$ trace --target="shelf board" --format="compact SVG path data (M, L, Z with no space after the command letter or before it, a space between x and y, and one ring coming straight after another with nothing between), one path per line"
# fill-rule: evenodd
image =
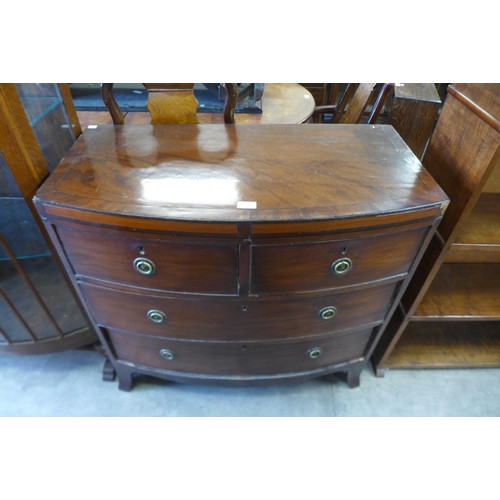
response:
M464 224L450 250L446 256L445 262L490 262L488 263L500 262L500 194L487 192L481 194L473 210Z
M387 361L379 368L463 368L486 367L500 367L500 325L495 322L414 322L409 324Z
M500 264L474 264L445 263L441 267L435 278L430 286L411 321L482 320L500 320Z
M482 193L455 240L455 244L478 245L498 245L500 250L500 193Z

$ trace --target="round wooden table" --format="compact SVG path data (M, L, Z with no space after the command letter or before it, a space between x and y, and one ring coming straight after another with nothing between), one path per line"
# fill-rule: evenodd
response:
M239 124L291 124L307 122L314 111L315 103L313 96L305 87L295 83L266 83L262 100L262 114L235 113L235 121ZM79 111L78 116L83 130L90 124L112 124L111 115L106 111ZM150 114L146 112L129 112L124 113L126 124L150 124ZM201 124L214 123L223 123L223 113L198 113L198 119Z
M266 83L264 89L262 100L262 114L240 113L235 113L235 121L239 124L294 124L307 122L314 110L315 106L315 102L311 93L304 87L295 83ZM223 123L223 117L222 113L198 113L198 120L202 123Z

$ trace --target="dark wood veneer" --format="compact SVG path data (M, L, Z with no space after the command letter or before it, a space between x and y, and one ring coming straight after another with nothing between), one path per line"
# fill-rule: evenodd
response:
M123 390L131 389L133 373L144 373L173 380L238 384L283 382L345 371L350 388L359 385L359 377L434 232L449 200L390 126L310 125L241 126L235 125L100 126L85 132L37 195L36 204L77 291L95 326ZM135 258L148 258L157 266L154 275L142 276L133 268ZM332 264L346 257L353 265L346 274L332 275ZM147 319L150 312L158 319L165 315L160 324ZM112 379L109 363L105 367L105 380Z

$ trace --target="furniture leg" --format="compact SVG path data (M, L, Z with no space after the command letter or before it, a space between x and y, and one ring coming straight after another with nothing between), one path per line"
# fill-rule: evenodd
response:
M126 369L120 368L116 368L116 372L118 376L119 384L119 389L125 391L130 391L132 387L132 372Z
M355 365L347 371L347 375L346 380L349 387L352 388L358 387L360 384L360 377L363 367L363 365Z
M103 368L103 380L106 381L113 381L115 380L116 372L110 360L106 358Z

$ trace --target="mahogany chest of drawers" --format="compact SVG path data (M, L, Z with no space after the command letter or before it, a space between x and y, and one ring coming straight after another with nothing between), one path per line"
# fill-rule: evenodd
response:
M86 130L35 197L35 204L118 377L120 389L131 389L133 374L147 374L171 380L202 383L255 384L297 380L341 372L351 387L358 386L360 375L446 207L449 200L390 125L304 125L208 125L102 126Z

